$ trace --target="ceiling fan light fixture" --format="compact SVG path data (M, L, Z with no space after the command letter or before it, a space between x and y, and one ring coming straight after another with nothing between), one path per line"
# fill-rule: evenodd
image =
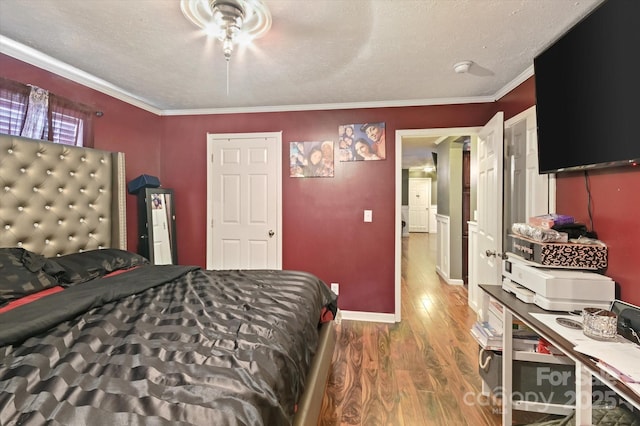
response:
M271 16L269 11L261 0L181 0L180 5L183 15L194 24L201 28L208 34L217 38L222 41L225 60L229 61L235 45L253 40L266 34L271 26Z

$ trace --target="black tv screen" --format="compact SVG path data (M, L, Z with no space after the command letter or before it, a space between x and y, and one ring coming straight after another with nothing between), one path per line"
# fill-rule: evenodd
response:
M534 59L538 145L539 172L543 173L638 164L640 159L640 0L607 0Z

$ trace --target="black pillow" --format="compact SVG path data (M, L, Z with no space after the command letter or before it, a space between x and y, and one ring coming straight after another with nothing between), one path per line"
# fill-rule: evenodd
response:
M58 257L48 259L47 271L51 268L58 268L58 272L53 272L53 269L49 272L56 277L61 285L72 285L82 283L105 275L111 272L136 266L149 263L147 259L138 254L118 249L109 248L107 249L100 249L70 254Z
M0 248L0 305L13 300L55 286L59 284L56 278L46 272L47 259L45 257L21 248L13 247L15 248Z

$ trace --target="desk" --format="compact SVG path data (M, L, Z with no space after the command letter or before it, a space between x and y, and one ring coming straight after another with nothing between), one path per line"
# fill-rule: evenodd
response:
M640 410L640 396L631 389L623 382L602 371L591 357L574 350L573 344L530 314L537 313L554 313L542 309L535 305L522 302L513 295L505 291L498 285L479 285L484 292L484 299L483 306L488 306L489 296L503 306L502 319L503 323L503 354L502 375L503 379L502 388L502 425L512 425L512 402L509 396L513 394L512 381L512 364L513 360L512 339L512 329L511 325L514 317L520 320L560 350L575 363L576 395L576 425L591 425L592 377L595 377L636 408ZM557 314L567 314L562 311Z

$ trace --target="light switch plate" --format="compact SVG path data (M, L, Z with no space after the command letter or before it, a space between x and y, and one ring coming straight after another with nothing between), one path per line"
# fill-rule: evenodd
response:
M337 295L339 295L339 284L337 283L331 283L331 290Z
M364 210L364 222L372 222L372 210Z

